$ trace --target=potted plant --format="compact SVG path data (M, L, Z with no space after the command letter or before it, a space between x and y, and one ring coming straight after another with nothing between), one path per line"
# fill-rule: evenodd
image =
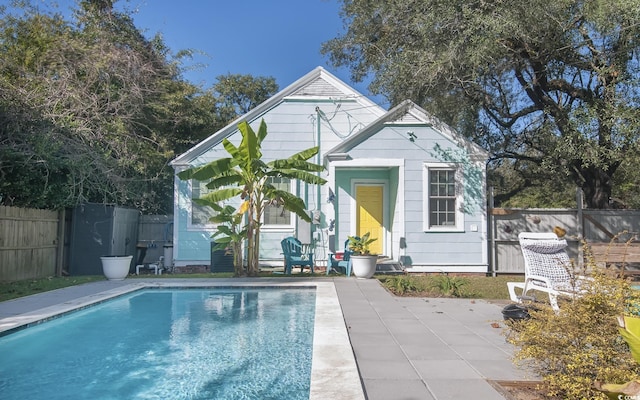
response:
M133 256L117 255L113 255L109 256L101 256L102 267L103 269L103 273L108 280L122 280L126 278L129 273L131 263Z
M370 253L370 244L377 240L377 238L370 238L370 232L366 232L362 237L354 236L348 236L348 248L352 253L350 257L352 264L352 269L356 277L360 279L369 279L375 274L377 262L377 255Z

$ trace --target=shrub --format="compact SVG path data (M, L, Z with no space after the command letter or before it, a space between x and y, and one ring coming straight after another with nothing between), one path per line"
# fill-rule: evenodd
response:
M623 383L637 378L640 369L631 356L626 343L619 334L616 316L625 314L638 300L638 291L632 289L627 280L596 271L592 280L586 283L585 292L579 297L562 303L559 312L555 312L549 307L544 305L530 310L532 318L524 321L511 322L512 329L508 336L508 341L517 346L516 360L522 362L543 378L548 387L549 395L573 399L607 399L605 395L593 387L594 381L618 383Z
M462 289L468 284L468 280L462 277L453 276L443 273L432 278L432 287L437 290L442 294L446 296L461 297L466 297Z
M409 276L403 275L397 275L385 279L383 283L385 287L397 295L403 295L407 293L413 292L417 292L421 291L421 287L414 278Z

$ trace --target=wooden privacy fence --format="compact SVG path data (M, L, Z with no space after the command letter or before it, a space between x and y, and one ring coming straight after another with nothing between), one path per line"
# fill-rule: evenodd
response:
M524 273L524 262L518 242L518 233L523 232L553 232L556 226L566 232L565 238L569 244L568 249L569 256L580 264L582 260L582 250L583 240L589 243L597 244L598 251L610 243L615 237L619 243L624 243L629 240L640 235L640 210L595 210L578 208L574 209L506 209L498 208L489 210L489 219L490 273ZM635 253L636 249L628 249L630 257Z
M53 211L0 206L0 281L11 281L34 278L59 274L62 263L62 257L64 242L61 238L65 234L61 230L60 213Z
M552 232L555 226L565 230L569 246L569 256L580 261L582 238L591 243L607 243L615 236L624 230L628 233L619 238L619 242L624 242L635 235L640 235L640 210L590 210L579 207L575 209L511 209L493 208L488 210L489 274L524 274L524 264L518 242L518 234L523 231L542 232ZM67 270L70 230L70 213L0 206L0 281L11 281L58 275ZM148 245L147 261L154 261L162 255L163 245L172 242L172 216L141 216L138 228L138 242Z
M13 281L51 276L60 276L69 270L70 242L72 238L72 210L58 212L54 211L0 206L0 281ZM143 215L138 219L137 236L138 243L144 244L147 249L146 262L157 261L163 254L164 247L172 243L172 231L173 217L169 215Z

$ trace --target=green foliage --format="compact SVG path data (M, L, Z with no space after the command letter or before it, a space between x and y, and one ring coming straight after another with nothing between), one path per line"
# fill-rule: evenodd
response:
M261 103L275 94L278 90L278 85L273 77L254 77L250 75L231 74L223 75L217 77L217 83L212 87L216 100L216 105L222 118L227 122L231 122L239 115L243 115Z
M386 278L382 281L383 285L392 292L397 295L404 295L410 293L415 293L420 291L420 284L415 279L410 276L406 275L397 275Z
M48 277L36 279L31 279L12 282L0 282L0 302L53 290L98 281L104 281L105 277L101 275L99 276L85 276L63 277Z
M371 254L370 251L370 244L377 240L377 238L370 238L370 232L366 232L362 237L354 236L348 236L348 248L352 251L354 255L367 255Z
M530 310L531 319L512 323L513 328L507 339L518 348L516 358L543 378L548 385L551 395L573 399L586 398L590 399L607 398L593 386L595 381L602 382L622 383L638 378L640 369L631 356L628 347L618 332L617 316L624 314L631 304L638 301L639 294L631 288L628 281L598 271L593 275L593 280L585 282L584 292L580 296L562 303L558 313L545 306Z
M436 289L442 294L446 296L461 297L466 297L463 289L467 286L469 282L466 278L457 276L453 276L443 273L436 276L432 278L431 286Z
M244 223L244 214L240 212L230 205L222 206L215 202L204 199L195 199L194 201L202 205L208 206L212 208L218 213L209 219L216 224L216 231L212 236L216 243L214 250L223 250L227 251L231 250L233 254L234 276L244 276L243 255L242 244L246 237L249 228Z
M83 202L110 203L134 207L146 213L164 213L173 210L173 170L169 165L170 160L229 123L237 115L232 115L267 99L277 88L272 78L253 78L249 75L224 77L214 90L206 91L182 79L182 61L194 52L185 49L172 55L159 34L147 39L136 27L126 6L116 7L117 1L78 1L71 13L59 13L53 2L32 2L26 1L13 2L12 8L0 8L0 119L0 205L58 209L75 206Z
M307 161L318 153L319 147L308 148L285 159L279 159L264 163L261 147L263 141L267 136L267 125L263 119L256 133L246 121L239 122L238 128L242 136L241 145L235 146L227 137L223 141L223 146L230 156L215 160L205 165L188 169L179 173L178 177L183 180L194 179L208 182L206 187L212 191L201 198L209 204L217 203L239 197L242 203L238 209L238 213L246 216L247 226L247 273L251 276L257 276L259 271L258 265L259 259L261 219L266 206L276 204L298 215L303 220L311 222L311 218L306 212L306 207L303 200L289 193L278 189L269 183L270 177L282 177L297 180L311 184L322 185L327 182L315 173L325 170L323 166Z
M323 44L322 52L329 55L334 66L350 68L354 80L359 81L372 76L371 93L385 95L393 107L408 97L493 153L491 168L505 161L526 180L534 178L536 173L543 173L546 178L580 185L589 208L607 208L613 191L612 186L619 169L629 154L639 155L640 100L638 96L640 65L637 38L640 34L639 16L637 2L625 0L561 1L534 0L526 2L511 0L492 2L400 0L391 2L360 0L344 0L341 13L347 28L343 34ZM512 189L525 189L526 184Z

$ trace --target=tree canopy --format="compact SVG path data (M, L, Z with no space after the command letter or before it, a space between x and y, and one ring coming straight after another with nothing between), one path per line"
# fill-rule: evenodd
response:
M268 98L277 88L272 78L235 77L245 86L220 83L225 90L206 90L182 79L181 61L190 56L192 50L181 50L174 54L165 45L160 34L147 39L135 26L129 12L114 9L114 1L83 0L78 2L72 16L66 17L53 8L31 6L28 2L19 2L12 12L0 8L0 117L0 204L55 209L74 206L85 201L132 206L144 212L171 212L173 199L173 171L167 164L175 155L185 151L235 118L229 108L239 98L251 99L243 106L250 107Z
M330 56L335 66L350 66L353 79L359 81L372 74L371 92L388 96L393 105L408 97L447 122L492 152L494 171L505 165L519 172L520 179L508 181L512 186L501 190L516 192L538 182L540 177L574 183L584 190L587 206L594 208L608 208L612 197L636 197L639 191L616 179L616 175L634 179L629 158L638 161L640 132L638 56L640 33L640 5L637 0L535 0L524 2L514 0L484 1L450 0L398 0L391 2L380 0L343 0L342 14L347 29L344 34L325 43L322 51Z

